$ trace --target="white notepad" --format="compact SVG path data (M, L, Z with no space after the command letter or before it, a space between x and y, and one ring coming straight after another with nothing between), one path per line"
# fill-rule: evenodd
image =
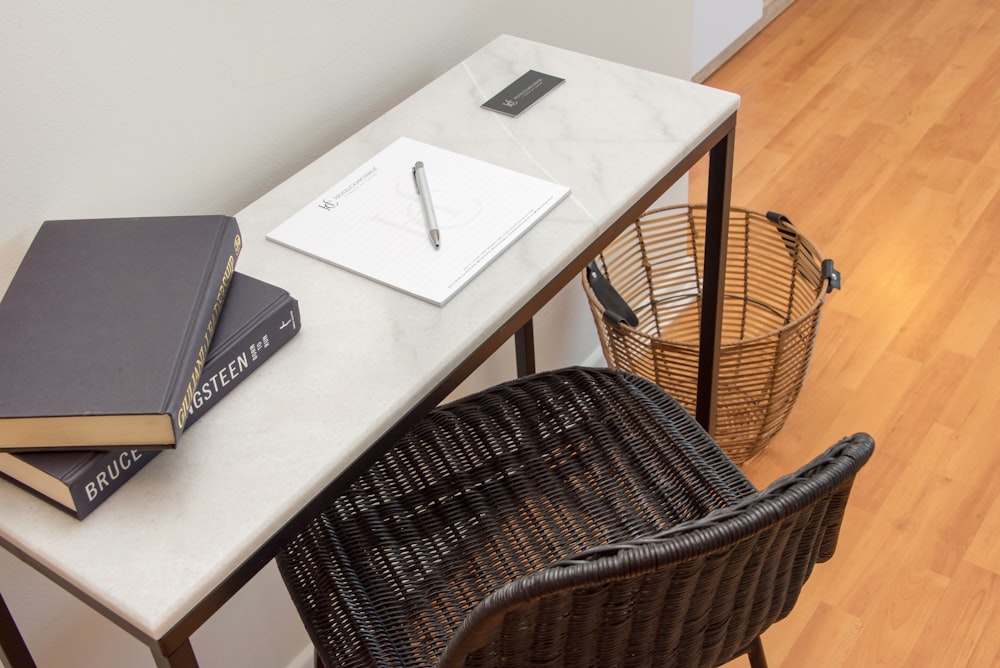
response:
M443 304L570 193L570 188L407 138L400 138L266 235L271 240L438 305ZM430 240L411 171L416 161L423 161L440 231L440 248L435 248Z

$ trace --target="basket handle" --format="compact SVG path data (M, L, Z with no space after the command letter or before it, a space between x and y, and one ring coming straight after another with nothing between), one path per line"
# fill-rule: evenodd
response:
M835 289L841 289L841 275L839 270L835 269L833 259L824 259L821 264L822 277L828 281L827 288L827 293L831 292Z
M590 286L598 300L605 309L603 316L610 322L617 325L624 323L634 327L638 327L639 321L637 316L627 303L598 269L596 261L592 261L588 264L586 275Z
M777 231L781 236L787 250L794 260L797 253L797 233L794 225L786 215L777 212L769 211L764 215L773 223L777 226Z
M796 252L796 246L795 237L790 234L786 227L790 227L794 231L795 227L788 217L783 214L772 211L768 211L765 215L769 220L775 224L784 241L786 247L793 256ZM841 289L841 275L839 271L835 269L833 259L823 259L821 263L821 273L824 280L827 280L827 285L826 292L829 293L836 289Z

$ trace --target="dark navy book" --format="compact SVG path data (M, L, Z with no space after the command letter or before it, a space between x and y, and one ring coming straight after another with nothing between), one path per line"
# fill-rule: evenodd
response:
M185 430L289 341L301 328L298 302L283 289L237 272L233 276L202 374L189 402ZM0 453L0 474L78 518L83 519L123 484L135 475L162 451L157 449L124 448L108 451L83 451L79 450Z

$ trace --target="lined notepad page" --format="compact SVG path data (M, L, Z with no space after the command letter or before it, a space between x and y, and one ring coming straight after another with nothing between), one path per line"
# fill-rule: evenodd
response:
M569 194L569 188L407 138L400 138L269 233L266 238L441 306L527 230ZM442 239L438 249L431 243L411 171L416 161L423 161Z

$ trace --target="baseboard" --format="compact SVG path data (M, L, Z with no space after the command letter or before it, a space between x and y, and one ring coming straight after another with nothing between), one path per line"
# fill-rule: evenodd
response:
M583 363L583 366L592 367L607 367L607 362L604 356L603 351L599 346L592 354L587 357Z
M762 17L738 38L694 75L691 80L698 83L702 83L734 55L754 37L794 2L794 0L764 0Z
M285 668L313 668L314 664L314 649L311 643L306 647L300 652Z

